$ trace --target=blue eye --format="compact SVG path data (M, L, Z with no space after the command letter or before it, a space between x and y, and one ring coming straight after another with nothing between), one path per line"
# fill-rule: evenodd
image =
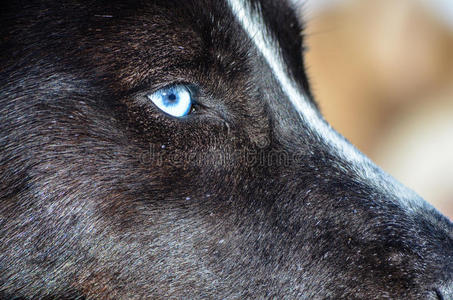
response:
M160 109L164 112L172 116L177 117L182 117L188 115L191 109L192 105L192 97L190 92L188 88L183 85L177 85L175 86L169 87L161 89L151 94L148 94L147 97L149 99Z

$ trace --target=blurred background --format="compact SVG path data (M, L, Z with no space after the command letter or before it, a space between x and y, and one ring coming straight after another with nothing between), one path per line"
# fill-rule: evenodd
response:
M327 121L381 167L420 195L453 220L453 0L306 0L300 12L307 23L305 32L307 49L306 56L308 71L314 94Z

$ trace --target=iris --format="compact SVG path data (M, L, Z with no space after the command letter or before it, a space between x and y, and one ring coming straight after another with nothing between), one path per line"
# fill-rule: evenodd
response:
M147 94L147 98L151 100L159 109L168 114L175 117L182 117L187 115L190 113L192 106L192 96L190 90L186 86L182 85L177 85L175 86L167 87L159 90L151 94Z

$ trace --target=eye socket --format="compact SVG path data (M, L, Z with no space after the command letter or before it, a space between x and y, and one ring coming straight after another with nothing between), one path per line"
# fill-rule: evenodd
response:
M153 93L146 95L148 99L152 101L159 109L168 114L175 117L182 117L187 115L190 113L193 103L192 96L190 90L186 86L182 85L176 85L169 87L163 88Z

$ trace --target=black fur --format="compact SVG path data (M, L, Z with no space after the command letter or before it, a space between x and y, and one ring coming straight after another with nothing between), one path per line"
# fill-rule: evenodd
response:
M0 299L136 299L140 298L213 299L269 298L284 299L383 299L453 299L453 225L427 204L409 211L391 193L382 191L372 181L359 178L356 168L345 161L302 122L285 97L270 70L236 20L225 1L201 0L149 1L12 1L1 8L0 85ZM307 95L311 97L301 55L300 27L292 10L282 1L253 1L253 7L261 11L271 34L278 40L290 72ZM192 114L182 119L168 117L146 100L145 94L176 83L186 83L198 99Z

